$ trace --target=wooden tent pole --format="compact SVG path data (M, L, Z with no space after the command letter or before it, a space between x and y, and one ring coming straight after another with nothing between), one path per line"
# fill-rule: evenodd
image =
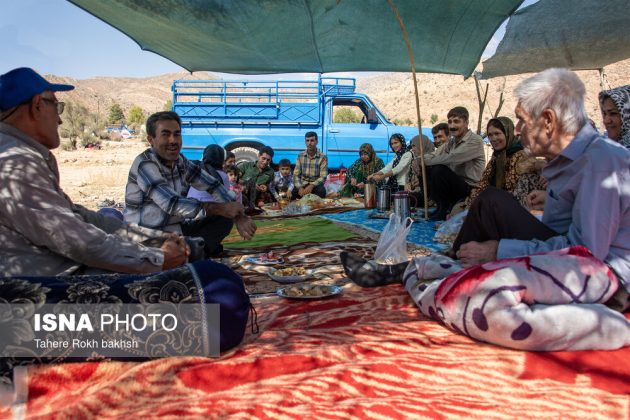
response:
M425 220L428 219L428 202L426 170L424 159L424 148L422 138L422 122L420 110L418 87L413 52L407 36L406 29L398 10L392 0L386 0L395 14L401 28L403 37L406 44L412 71L415 95L416 109L420 143L420 156L422 176L424 205Z

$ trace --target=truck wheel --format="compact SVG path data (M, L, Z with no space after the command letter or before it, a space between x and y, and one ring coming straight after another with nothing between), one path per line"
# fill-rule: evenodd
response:
M231 151L235 154L236 166L244 162L253 162L257 161L259 151L252 147L237 147Z

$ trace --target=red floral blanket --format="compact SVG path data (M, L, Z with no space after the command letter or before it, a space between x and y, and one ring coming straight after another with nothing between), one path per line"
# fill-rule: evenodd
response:
M28 370L28 403L22 408L28 416L87 418L102 416L122 418L166 417L201 418L230 416L237 418L419 418L614 418L630 418L630 350L533 353L507 349L472 341L422 316L405 290L398 285L372 289L346 289L341 297L305 303L274 298L253 300L259 315L260 335L249 334L240 348L218 359L174 358L141 363L99 362L35 367ZM11 408L1 408L0 417L11 418Z

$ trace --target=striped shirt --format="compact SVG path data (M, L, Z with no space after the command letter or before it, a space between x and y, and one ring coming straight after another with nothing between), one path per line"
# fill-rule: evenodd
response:
M298 156L293 175L294 184L296 188L302 188L308 184L312 184L316 186L324 184L328 172L327 167L327 156L317 149L315 156L312 158L308 156L306 151L302 152Z
M202 209L202 203L195 199L186 197L189 187L193 187L200 191L207 191L212 195L214 202L221 203L235 201L221 181L216 179L203 170L200 165L187 159L182 154L172 168L167 167L155 152L150 148L136 157L130 169L125 195L126 206L124 214L125 221L143 226L161 230L181 233L180 223L186 219L193 218L199 214Z

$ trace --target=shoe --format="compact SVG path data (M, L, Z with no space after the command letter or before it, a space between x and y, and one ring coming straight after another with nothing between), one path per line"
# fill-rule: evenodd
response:
M244 214L248 216L254 216L260 214L264 212L262 209L251 206L249 207L248 207L244 210Z
M371 260L369 261L350 253L343 251L340 255L340 259L346 275L356 284L362 287L375 287L394 283L398 283L402 281L402 276L409 262L392 265L384 265L378 264Z

